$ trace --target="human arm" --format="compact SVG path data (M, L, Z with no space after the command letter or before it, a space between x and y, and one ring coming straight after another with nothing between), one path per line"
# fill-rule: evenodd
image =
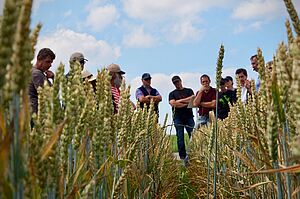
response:
M46 73L45 74L47 78L55 79L54 78L54 73L52 71L48 70L44 72Z
M201 88L197 93L195 98L193 102L193 106L197 107L200 106L202 96L203 92L203 91Z
M172 107L176 108L180 108L185 107L188 105L185 103L183 103L178 100L173 99L169 101L169 103Z
M187 105L188 105L190 101L194 96L195 95L191 95L191 96L181 99L177 100L177 102L183 103Z
M136 92L136 98L140 103L144 103L149 104L150 102L150 98L146 96L144 96L143 92L139 89L137 89Z
M154 96L150 95L149 95L145 97L148 97L149 101L153 100L155 104L156 103L160 103L158 102L162 101L162 99L161 95Z
M215 108L216 106L216 100L213 100L209 102L201 102L200 105L205 108Z

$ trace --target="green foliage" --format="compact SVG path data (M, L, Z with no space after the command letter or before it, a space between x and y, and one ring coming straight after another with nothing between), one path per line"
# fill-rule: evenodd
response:
M177 136L175 135L169 135L171 150L174 153L178 152L177 140ZM187 133L185 133L184 136L184 140L186 148L187 150L189 147L189 143L190 141Z
M250 198L293 198L300 197L298 187L300 183L298 175L300 170L299 161L299 137L300 95L300 77L300 40L299 35L293 38L293 34L289 24L286 23L289 47L281 43L273 60L272 68L266 67L263 56L262 51L258 49L258 57L260 81L261 82L259 91L255 91L253 81L252 84L252 96L249 96L247 104L242 104L239 99L235 106L231 107L229 117L222 121L219 121L218 148L217 152L211 154L213 157L217 157L218 162L217 167L218 179L212 180L212 176L209 171L214 167L210 162L209 158L211 153L211 140L213 136L213 125L206 128L201 128L194 134L192 143L190 143L191 150L190 154L191 162L187 172L191 184L196 188L198 197L208 197L212 196L212 191L205 186L209 187L211 182L217 183L217 198L239 198L243 197ZM289 12L293 14L292 19L296 35L299 20L290 1L285 1L288 5ZM238 83L238 98L240 98L240 86ZM284 174L282 167L286 167Z

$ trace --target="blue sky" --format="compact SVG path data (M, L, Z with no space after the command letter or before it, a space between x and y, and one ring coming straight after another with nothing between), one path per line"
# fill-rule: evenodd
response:
M52 48L57 56L52 68L55 70L60 61L66 64L68 70L68 60L71 53L78 51L83 52L87 59L86 69L95 74L97 70L111 63L118 63L125 72L126 82L132 86L132 95L134 96L135 90L141 83L141 76L144 72L148 72L153 76L152 85L158 89L162 95L163 101L160 105L162 121L166 113L171 113L168 101L168 93L174 89L170 79L174 74L182 76L184 86L192 88L195 92L200 88L199 77L206 72L214 80L217 57L220 44L223 43L225 47L224 70L224 75L233 75L236 68L243 67L248 70L250 78L256 79L256 74L251 71L249 57L256 53L258 46L262 49L266 61L271 60L279 43L286 40L286 33L284 22L288 16L282 0L117 0L35 0L32 18L32 28L40 21L43 25L37 48L48 47ZM300 0L294 1L298 14L300 9ZM3 0L0 0L0 11L3 6Z

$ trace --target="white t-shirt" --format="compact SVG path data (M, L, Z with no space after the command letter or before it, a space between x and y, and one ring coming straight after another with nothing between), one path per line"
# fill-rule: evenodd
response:
M247 88L243 86L241 88L241 101L244 103L246 103L247 99Z

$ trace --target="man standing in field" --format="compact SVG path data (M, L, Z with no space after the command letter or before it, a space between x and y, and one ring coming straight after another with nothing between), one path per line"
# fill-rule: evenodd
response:
M194 100L193 105L199 108L198 112L199 114L199 118L197 122L197 128L198 128L203 125L206 125L209 121L209 112L213 110L216 106L216 89L211 87L210 84L210 77L207 75L205 74L200 77L201 89L198 91Z
M178 151L179 153L180 159L183 159L186 164L188 160L184 139L184 128L185 128L188 134L189 138L191 138L191 136L195 123L193 117L193 115L192 108L188 108L188 105L194 94L193 90L189 88L185 88L182 86L182 82L179 76L173 76L172 81L176 89L172 91L169 95L169 103L172 107L174 125L175 125L177 140Z
M149 106L152 99L154 102L154 110L157 114L157 116L159 116L159 112L158 105L161 100L162 102L162 98L160 94L157 90L157 89L151 87L151 80L152 78L149 73L144 73L142 76L142 86L137 89L136 92L136 98L140 103L140 107L143 108L144 108L145 104L148 110L149 108Z
M38 87L43 87L45 81L51 86L52 86L51 81L50 83L49 79L54 79L54 73L48 69L51 67L52 63L55 58L55 53L54 55L53 51L48 48L44 48L39 51L39 52L37 56L37 60L35 65L33 67L31 73L31 80L29 84L29 94L31 106L31 110L33 114L38 112L38 93L37 91Z
M247 78L247 73L246 69L242 68L240 68L236 70L236 75L237 75L240 82L241 88L241 101L244 103L246 103L248 98L248 94L250 95L252 94L251 90L251 86L250 82Z

